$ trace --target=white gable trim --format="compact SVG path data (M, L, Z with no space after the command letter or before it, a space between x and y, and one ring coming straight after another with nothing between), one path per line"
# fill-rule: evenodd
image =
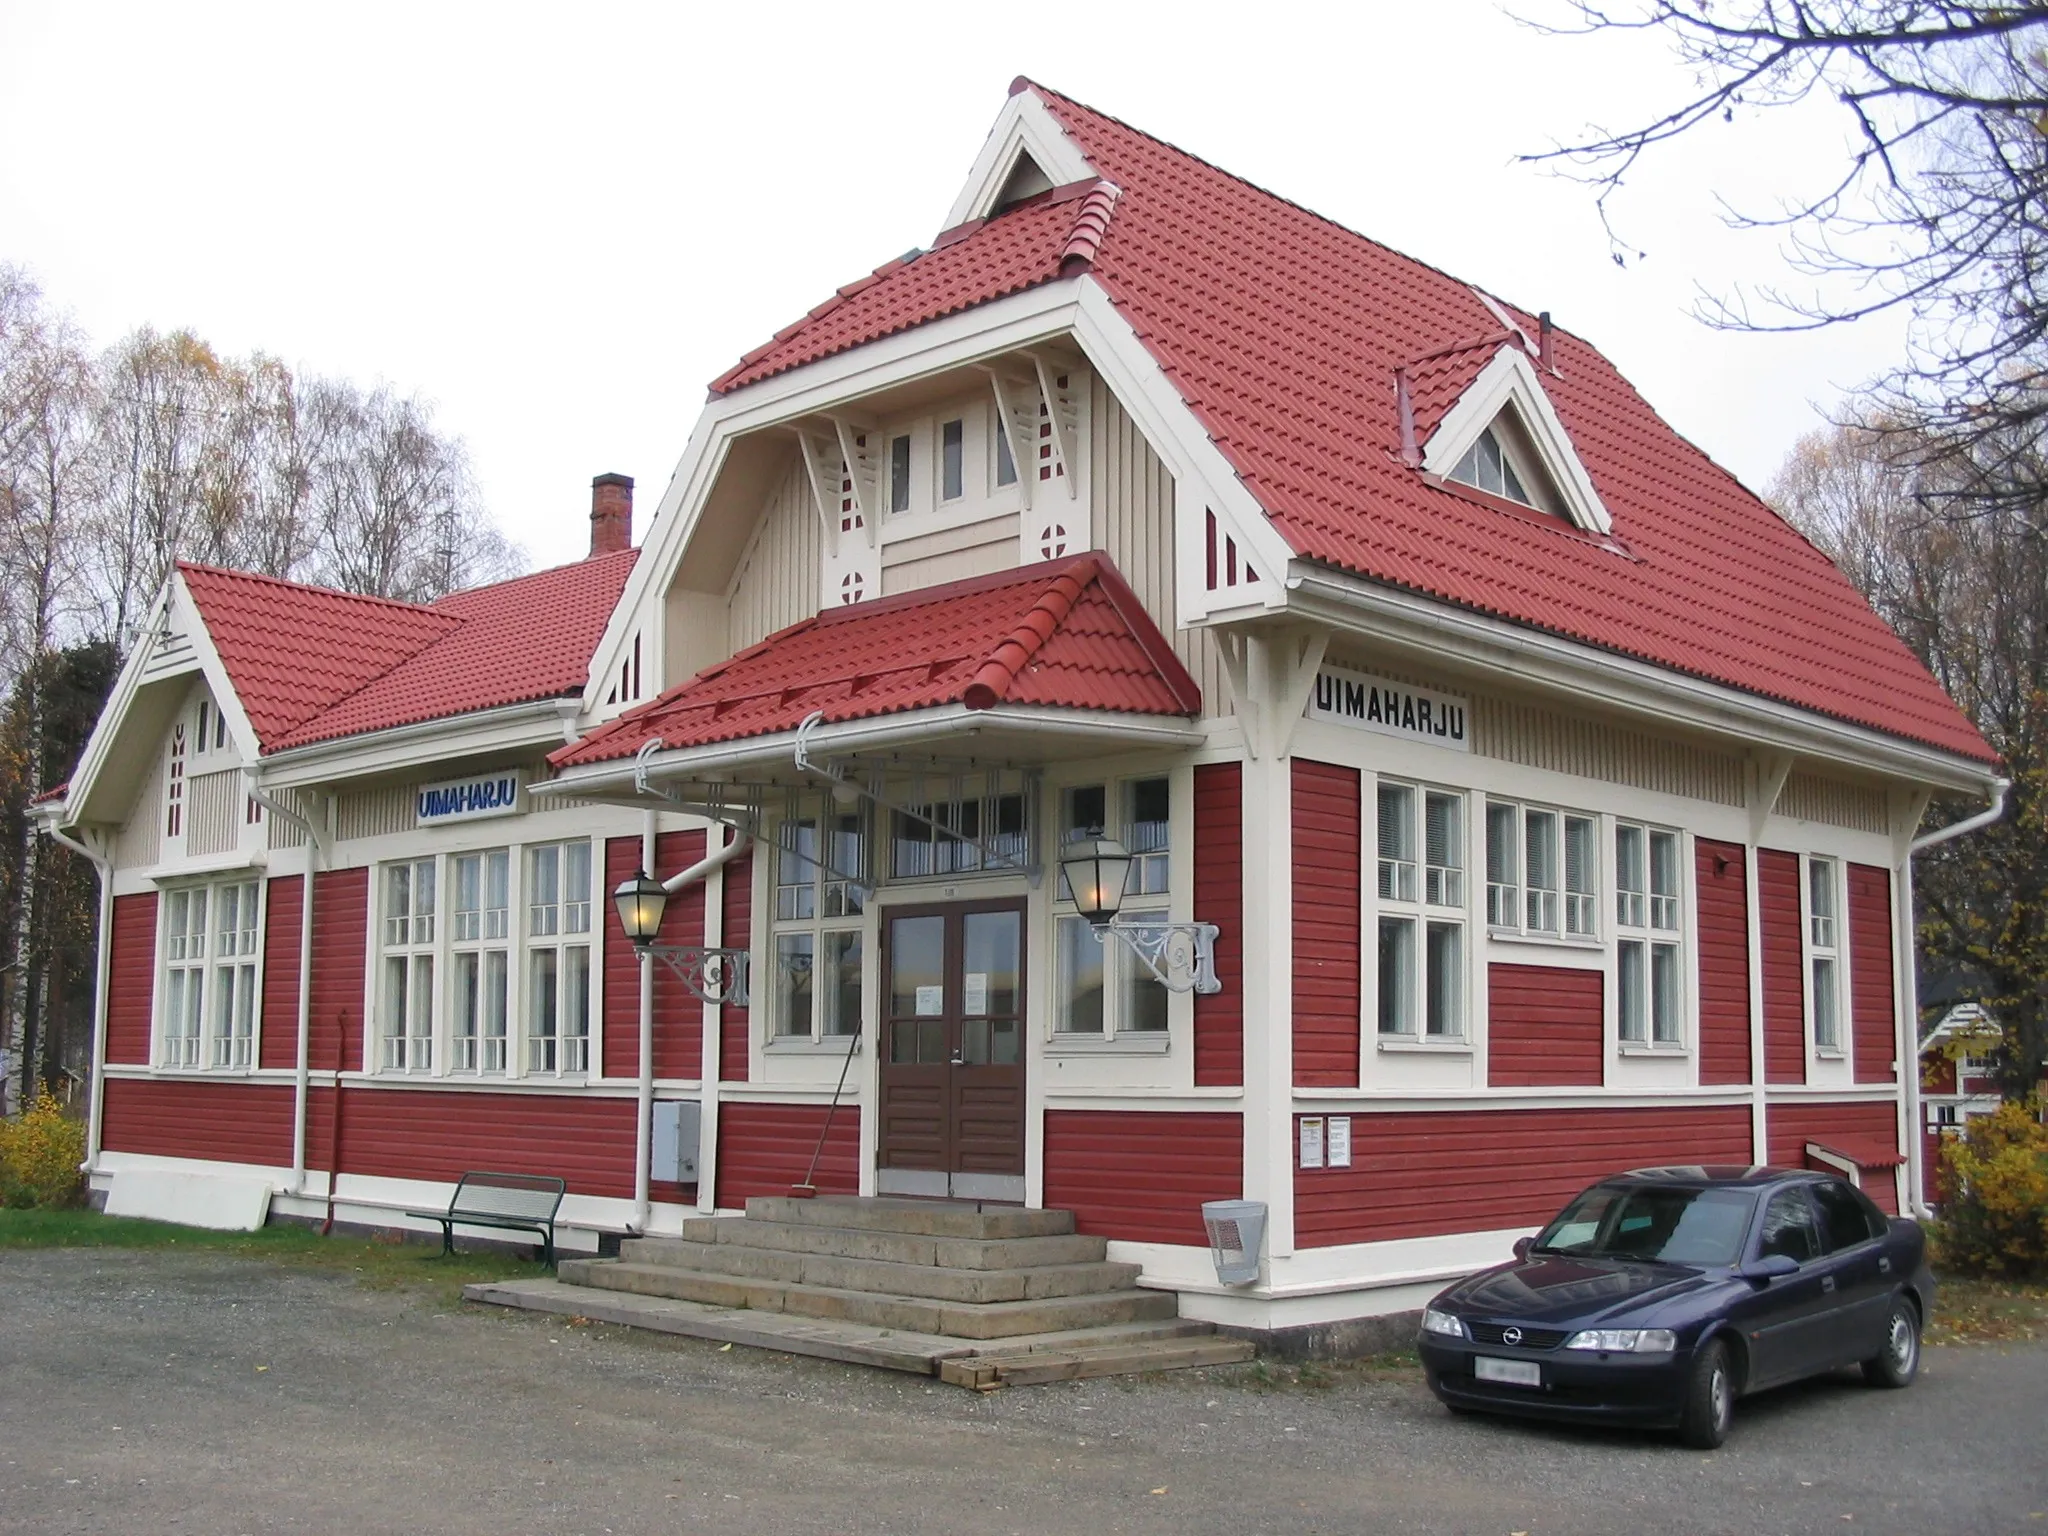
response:
M1423 449L1423 469L1445 478L1504 409L1512 405L1537 452L1542 467L1557 488L1574 523L1586 531L1603 535L1611 533L1611 520L1539 380L1534 366L1523 349L1505 343L1443 418Z
M946 230L988 215L1022 153L1028 153L1055 187L1096 178L1098 173L1045 107L1036 92L1027 86L1009 99L992 128L966 182L947 215Z
M215 706L225 718L237 754L245 764L256 762L260 746L198 609L180 573L173 571L138 631L138 639L117 680L87 742L60 808L49 815L58 825L73 825L74 808L84 806L115 750L128 715L141 688L196 674L206 682ZM174 635L189 643L190 655L166 667L159 662L160 635Z

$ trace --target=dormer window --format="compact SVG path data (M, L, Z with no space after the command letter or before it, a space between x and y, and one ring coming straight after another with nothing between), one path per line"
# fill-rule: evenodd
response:
M964 419L953 419L943 423L941 430L941 500L958 500L964 493L964 474L965 456Z
M1447 478L1533 507L1537 504L1524 488L1492 428L1487 428L1466 453Z

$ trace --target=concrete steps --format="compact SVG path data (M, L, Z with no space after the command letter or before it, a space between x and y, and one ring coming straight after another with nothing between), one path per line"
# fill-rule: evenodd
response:
M1220 1363L1249 1358L1250 1345L1216 1335L1210 1325L1180 1320L1174 1294L1137 1288L1138 1266L1107 1261L1104 1241L1074 1234L1072 1213L958 1203L831 1197L812 1200L756 1198L744 1217L692 1218L681 1238L631 1239L616 1260L565 1259L555 1280L469 1287L469 1298L928 1374L981 1390L1006 1384Z

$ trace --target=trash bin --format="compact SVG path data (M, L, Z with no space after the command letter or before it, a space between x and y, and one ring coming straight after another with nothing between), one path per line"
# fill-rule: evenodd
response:
M1245 1284L1256 1280L1268 1211L1265 1202L1235 1200L1204 1202L1202 1210L1218 1281L1226 1284Z

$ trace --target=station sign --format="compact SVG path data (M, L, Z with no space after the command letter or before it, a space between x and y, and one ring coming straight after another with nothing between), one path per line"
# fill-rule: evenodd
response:
M1469 699L1390 680L1335 665L1320 668L1305 708L1308 718L1469 753Z
M521 769L511 768L469 777L417 786L416 795L416 826L437 826L514 814L523 810Z

